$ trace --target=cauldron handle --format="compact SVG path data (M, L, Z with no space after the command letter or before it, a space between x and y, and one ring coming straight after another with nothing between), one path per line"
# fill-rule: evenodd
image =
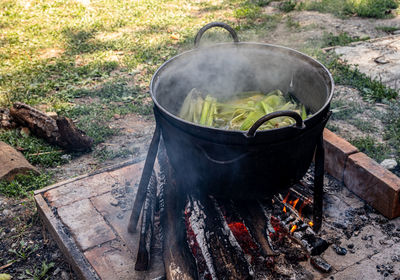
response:
M305 125L301 117L297 112L291 111L277 111L266 115L257 120L245 135L247 136L245 137L254 137L258 128L263 124L268 121L274 118L285 116L293 118L296 122L295 128L300 129L306 128L305 127Z
M196 48L199 46L201 37L203 36L204 32L211 28L216 27L220 27L226 29L231 35L235 43L239 42L239 40L237 34L232 27L225 23L221 22L211 22L200 29L196 35L195 39L194 40L194 44Z

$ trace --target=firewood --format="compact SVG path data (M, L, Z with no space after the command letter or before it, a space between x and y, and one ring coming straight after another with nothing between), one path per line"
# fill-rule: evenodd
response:
M154 214L156 202L157 183L157 179L154 171L153 170L149 183L144 204L143 209L141 225L139 245L135 267L135 270L140 271L144 271L148 270L150 263L150 250L153 233Z
M24 174L28 172L33 172L37 174L39 173L37 169L30 164L24 157L21 153L5 143L0 141L0 179L11 180L18 174Z
M184 231L185 227L182 217L178 216L183 212L184 205L179 202L184 201L176 198L177 188L176 183L171 180L172 176L172 170L166 157L165 148L160 144L160 151L158 160L160 165L159 187L160 189L160 214L163 250L163 257L167 280L194 280L198 278L197 275L193 257L192 256L187 245L186 236Z
M57 145L69 151L82 151L89 150L93 144L93 139L89 137L81 130L76 127L71 120L65 117L61 117L56 120L39 110L23 103L16 102L10 110L10 114L16 122L17 122L21 125L28 127L31 132L38 137L42 138L51 144Z

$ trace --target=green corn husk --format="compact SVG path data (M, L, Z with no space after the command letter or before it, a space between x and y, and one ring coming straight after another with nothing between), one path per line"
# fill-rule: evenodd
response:
M223 102L218 100L210 95L207 95L203 100L202 93L193 88L185 99L179 112L179 116L184 119L198 124L226 129L241 130L248 130L258 119L267 114L277 111L290 110L299 113L303 120L307 118L307 111L304 105L298 104L297 100L284 95L280 90L275 90L266 94L256 91L239 93L230 100ZM259 129L272 129L291 125L296 122L290 117L279 117L271 120L263 124Z
M210 95L207 95L203 103L201 115L200 122L198 122L202 125L205 125L206 123L212 99Z
M192 99L193 93L195 89L192 89L189 93L184 100L183 104L182 105L179 113L179 117L189 121L188 119L189 117L189 113Z
M306 109L304 105L301 105L301 116L304 121L307 117L307 114Z

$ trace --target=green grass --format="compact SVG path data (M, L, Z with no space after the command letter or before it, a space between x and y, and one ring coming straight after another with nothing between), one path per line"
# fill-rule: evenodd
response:
M295 0L286 0L279 4L279 10L283 12L288 13L294 10L297 4L297 1Z
M32 136L23 136L19 130L7 130L0 133L0 140L12 146L17 148L25 157L30 163L34 165L38 165L42 167L54 167L62 164L68 162L63 156L66 152L60 148L49 144L43 140Z
M337 35L333 35L335 34L331 33L324 32L322 40L322 47L340 46L344 46L354 42L360 41L364 41L370 39L369 37L362 37L364 38L354 37L350 36L347 32L343 32Z
M17 175L14 180L10 182L4 181L5 180L0 181L0 193L4 195L10 196L21 197L28 196L35 190L45 187L53 182L51 174L47 173L43 173L39 175L31 173L26 175Z
M351 139L348 141L355 146L362 152L366 154L370 157L374 159L378 162L380 162L385 159L387 155L386 153L388 150L388 146L385 144L377 143L375 139L371 137L368 136L366 137Z
M398 0L310 0L305 2L302 6L303 9L309 10L313 10L325 13L331 13L337 16L342 17L346 17L356 15L360 17L379 18L384 18L393 17L395 13L394 9L397 9L398 5Z
M391 34L396 31L400 29L400 27L390 26L380 26L376 27L376 30L382 31L387 33Z

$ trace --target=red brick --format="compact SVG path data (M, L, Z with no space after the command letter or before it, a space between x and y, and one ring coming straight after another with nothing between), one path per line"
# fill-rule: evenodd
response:
M60 218L64 225L68 227L78 246L84 251L94 246L98 245L116 238L116 237L111 228L107 224L102 216L96 210L89 199L84 199L62 207L58 208L58 213Z
M325 170L331 175L337 179L343 182L343 175L347 160L348 156L354 153L358 152L357 148L352 145L348 142L327 129L325 129L323 134L324 138L325 162Z
M400 179L395 175L381 166L376 162L363 153L357 153L349 156L344 173L344 182L347 187L360 197L370 204L381 213L385 216L391 219L400 216L399 194L400 188Z

